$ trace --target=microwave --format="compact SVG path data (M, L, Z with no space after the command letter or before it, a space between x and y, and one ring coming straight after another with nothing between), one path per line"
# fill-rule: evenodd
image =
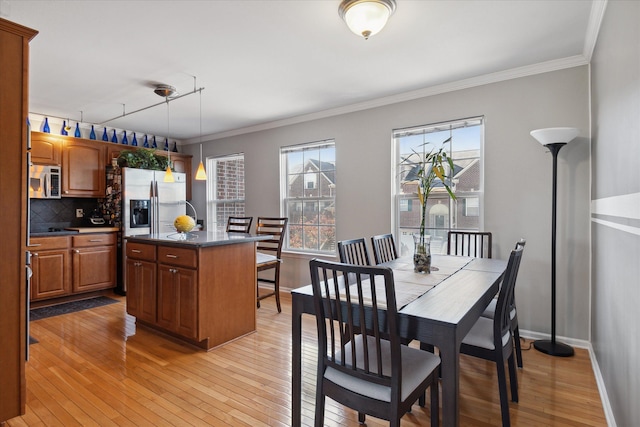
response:
M37 165L30 165L29 186L29 198L48 199L61 199L61 170L60 166Z

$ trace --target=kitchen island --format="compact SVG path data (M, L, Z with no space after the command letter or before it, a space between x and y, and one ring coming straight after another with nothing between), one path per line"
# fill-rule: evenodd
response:
M256 331L256 242L270 238L269 236L209 231L197 231L186 233L165 233L131 236L127 236L125 271L127 283L127 312L136 318L136 324L148 327L206 350L210 350L225 343Z

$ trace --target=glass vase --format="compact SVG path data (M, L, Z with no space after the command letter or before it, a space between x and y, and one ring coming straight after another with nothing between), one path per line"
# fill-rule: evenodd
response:
M46 116L45 119L43 128L43 132L46 133L50 133L50 127L48 122L48 118Z
M418 273L424 273L429 274L431 271L431 264L430 241L430 236L422 235L417 233L413 235L414 241L414 256L413 254L414 271Z
M96 140L96 135L94 127L94 125L92 125L91 128L89 139L94 140Z
M76 123L75 131L74 132L74 136L78 138L81 138L82 136L79 126L79 123Z

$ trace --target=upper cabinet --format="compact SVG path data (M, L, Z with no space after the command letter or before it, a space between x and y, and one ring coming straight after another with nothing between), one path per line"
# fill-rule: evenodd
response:
M106 149L105 145L88 140L84 140L77 138L65 138L65 142L63 151L62 174L62 195L69 197L104 197L105 193L106 180L105 167Z
M46 133L36 132L31 132L31 160L33 164L50 165L61 165L62 139L56 136Z

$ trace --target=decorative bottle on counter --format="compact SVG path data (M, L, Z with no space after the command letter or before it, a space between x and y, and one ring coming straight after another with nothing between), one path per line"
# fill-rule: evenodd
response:
M46 133L50 133L50 128L48 123L48 119L46 116L45 119L43 128L43 132Z
M63 124L61 130L61 135L66 135L64 136L68 135L68 133L66 129L67 125L66 127L66 121L63 121Z
M79 128L79 123L76 123L75 132L74 131L74 136L78 138L81 138L81 132Z
M145 135L143 145L144 148L149 148L148 137L145 133Z
M105 126L104 128L102 138L103 141L107 141L109 140L108 137L107 130Z
M121 143L124 145L128 145L128 140L126 132L126 129L123 134L123 137Z
M118 143L116 132L116 131L114 128L111 140L111 142L116 143Z
M94 125L92 125L91 128L90 134L89 138L92 140L96 140L96 134L94 129Z
M134 146L138 146L137 137L136 139L136 134L134 131L133 136L133 137L131 145Z

